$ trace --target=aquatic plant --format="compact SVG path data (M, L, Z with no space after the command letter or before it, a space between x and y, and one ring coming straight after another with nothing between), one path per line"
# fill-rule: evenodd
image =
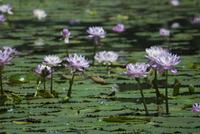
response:
M161 54L168 53L168 50L158 46L151 46L151 47L146 49L145 52L146 50L146 58L148 59L148 63L150 66L154 71L154 78L152 82L153 86L154 90L155 88L156 94L156 101L158 109L158 113L159 111L159 104L160 96L161 96L160 92L158 88L158 85L157 80L158 80L157 75L157 62L156 64L157 56L158 58Z
M170 4L173 6L179 6L180 5L180 1L178 0L170 0Z
M176 29L181 27L181 26L178 22L174 22L173 24L172 22L171 28Z
M51 81L50 90L52 94L53 91L53 76L54 68L58 66L59 66L62 61L58 56L54 55L47 55L49 56L45 56L43 61L43 65L44 64L50 67L51 69Z
M136 80L138 84L138 88L139 88L142 99L142 100L144 107L146 115L150 114L148 112L148 110L146 104L146 102L144 96L143 91L140 85L141 85L140 81L140 77L146 77L148 73L147 71L149 66L148 64L144 63L139 63L131 64L132 63L126 65L127 72L125 72L125 76L126 75L130 77L135 78L135 80Z
M200 103L194 103L192 106L192 111L195 112L200 112Z
M40 19L40 21L45 19L47 16L47 12L46 14L45 10L39 9L34 9L33 12L34 17L36 17L39 21Z
M0 24L4 23L6 20L5 16L4 15L0 15Z
M46 79L51 77L51 71L52 71L50 67L46 65L40 64L41 65L37 65L37 66L34 71L34 72L40 76L42 78L43 82L43 90L46 90Z
M87 69L89 66L89 61L87 59L86 60L84 56L80 55L79 55L75 53L76 54L69 54L69 56L64 58L63 62L64 61L67 63L64 63L64 66L71 69L72 77L70 81L69 82L70 84L67 95L69 97L71 97L72 88L74 80L75 74L79 72L84 72L86 68Z
M61 32L61 36L63 37L64 41L65 44L69 44L69 38L71 34L71 32L66 28L64 28Z
M168 71L170 71L175 74L176 72L177 74L177 71L175 67L176 65L180 63L180 57L174 54L170 53L164 53L166 54L162 54L158 57L157 58L156 60L157 66L158 71L161 73L165 72L165 78L166 82L165 89L166 107L166 113L169 114L168 98Z
M89 33L88 37L94 41L95 46L94 47L93 54L92 58L93 57L92 61L92 65L94 65L94 61L95 61L94 57L96 53L97 49L97 48L100 44L100 40L103 38L105 38L106 34L106 33L102 27L99 27L95 26L93 27L89 27L87 31L88 35Z
M5 13L11 15L13 14L12 8L13 9L11 5L10 4L6 4L4 5L0 5L0 11L1 13Z
M170 30L169 30L165 28L160 28L159 32L160 34L160 36L165 37L169 37L170 35Z
M110 68L111 70L110 66L112 63L117 61L119 55L116 53L112 51L102 51L97 53L96 52L94 59L95 57L95 61L96 59L99 63L103 63L102 64L107 66L107 72L109 76L110 73Z
M0 50L0 86L1 90L0 88L1 95L4 93L3 88L3 83L2 76L4 67L6 64L10 64L10 63L13 58L17 53L16 50L10 47L2 47Z
M197 16L193 17L193 19L191 21L192 24L199 24L200 22L200 16Z
M124 24L120 23L118 24L112 28L113 31L119 33L121 33L125 31L125 27Z

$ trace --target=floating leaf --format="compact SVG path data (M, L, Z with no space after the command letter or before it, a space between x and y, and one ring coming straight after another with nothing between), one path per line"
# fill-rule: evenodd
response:
M102 78L98 76L92 76L90 77L95 83L102 84L107 84L105 80Z
M21 125L31 124L36 123L41 123L41 120L38 119L29 118L25 119L17 120L13 121L14 124Z
M37 95L45 98L54 98L55 96L48 91L46 90L38 90Z
M134 118L122 116L109 116L111 117L103 118L103 121L110 122L123 123L128 122L132 122L140 124L141 123L146 123L150 122L151 119L149 118Z

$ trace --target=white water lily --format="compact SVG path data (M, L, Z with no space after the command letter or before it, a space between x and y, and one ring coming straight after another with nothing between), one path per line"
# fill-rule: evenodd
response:
M46 18L47 16L47 14L44 10L40 9L35 9L33 10L33 14L38 20L42 20Z

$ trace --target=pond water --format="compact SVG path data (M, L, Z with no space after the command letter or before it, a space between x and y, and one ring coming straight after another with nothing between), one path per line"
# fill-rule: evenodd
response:
M19 53L17 57L13 59L11 64L7 65L4 69L3 76L3 85L6 93L19 96L15 97L14 102L9 101L0 107L0 134L20 134L31 133L38 134L42 133L55 134L76 133L80 134L109 133L138 134L142 133L157 134L179 133L188 134L196 134L200 133L200 118L199 114L191 111L193 103L199 103L200 91L200 24L191 23L193 18L200 15L200 0L180 0L180 5L175 7L170 4L169 0L104 0L100 1L96 0L0 0L1 4L12 4L14 14L7 16L7 21L0 25L0 46L7 46L14 47ZM60 67L56 68L54 76L54 90L58 93L58 97L48 98L39 96L33 97L37 87L37 79L33 71L35 67L43 61L44 56L51 54L55 54L62 58L67 57L66 53L79 53L91 60L93 55L94 43L88 39L86 30L91 26L102 26L105 30L107 34L97 51L116 51L120 56L118 60L113 66L109 77L106 72L106 67L99 65L97 62L82 75L75 77L71 98L65 101L71 75L69 71ZM168 82L169 90L169 101L170 115L163 114L158 115L156 109L155 89L151 88L151 85L146 84L147 79L142 81L142 86L150 115L146 117L136 81L121 74L125 71L124 66L128 63L143 62L147 62L145 55L145 49L154 45L158 45L169 49L181 57L181 63L177 65L178 74L174 75L170 73ZM66 51L66 45L61 38L60 33L63 28L68 28L71 32L70 43ZM48 15L45 20L38 21L32 14L33 9L42 9L46 11ZM167 39L160 36L158 30L163 27L167 28L171 30L171 36ZM165 77L159 74L158 86L161 93L165 94ZM118 23L122 23L126 26L124 33L116 33L111 30ZM164 100L161 100L161 113L165 113L165 105ZM179 84L179 93L175 95L172 94L176 88L177 80ZM178 23L180 27L172 27L173 23ZM49 89L49 81L47 81L47 88ZM101 79L93 76L99 76Z

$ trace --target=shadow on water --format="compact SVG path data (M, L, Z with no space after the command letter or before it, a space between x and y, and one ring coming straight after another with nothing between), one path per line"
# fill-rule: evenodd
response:
M130 102L138 104L142 104L142 99L140 97L136 98L121 98L117 97L115 98L114 96L113 98L109 98L109 100L113 101L126 102ZM156 97L145 97L145 100L147 104L151 104L152 103L156 104ZM159 103L163 103L164 99L161 99Z

